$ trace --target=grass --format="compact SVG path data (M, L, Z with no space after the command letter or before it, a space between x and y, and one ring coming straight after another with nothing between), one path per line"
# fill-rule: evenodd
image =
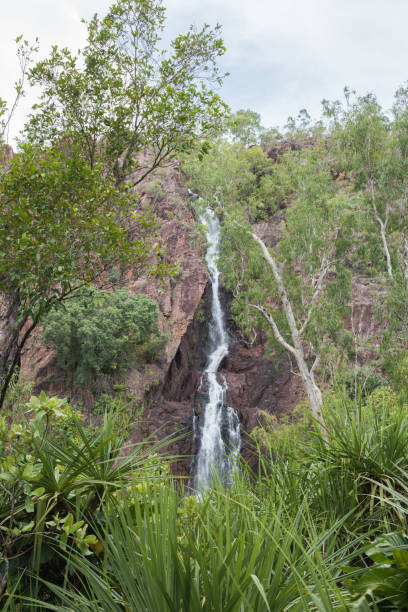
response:
M36 573L49 600L34 603L35 596L28 596L25 605L37 610L184 612L266 612L357 610L396 610L408 607L403 586L394 596L387 585L391 573L394 583L405 585L404 553L405 539L394 534L405 533L408 513L407 444L407 425L405 408L395 403L395 396L378 395L367 400L328 397L325 408L328 436L327 444L316 431L297 439L291 431L291 444L281 445L279 454L266 446L258 447L259 469L255 472L243 464L229 489L216 479L213 488L199 498L187 495L182 482L172 477L150 477L148 471L143 472L142 463L128 464L129 474L127 487L110 496L99 495L98 513L88 520L90 529L101 544L99 555L85 555L69 542L63 551L55 540L54 548L65 565L65 581L51 580L41 569ZM105 461L95 462L88 473L95 485L108 486L115 463L106 471ZM381 561L373 552L372 542L387 542L387 572L375 565Z

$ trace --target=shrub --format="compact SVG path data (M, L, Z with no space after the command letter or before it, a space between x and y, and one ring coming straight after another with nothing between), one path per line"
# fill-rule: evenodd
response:
M408 377L408 350L403 350L395 353L390 353L385 360L385 367L390 378L393 387L399 394L402 400L408 401L408 387L407 383Z
M165 199L166 195L164 190L160 181L154 181L149 182L145 187L145 192L147 196L151 199L153 204L161 203Z
M43 339L46 344L51 346L56 350L58 366L80 384L84 384L93 379L129 368L136 356L136 351L143 353L142 347L146 345L149 349L159 337L156 304L144 294L130 295L125 288L112 293L93 289L90 294L74 299L63 307L56 308L48 316L44 324ZM153 357L152 351L148 349L147 353L149 358Z
M367 597L368 600L380 604L380 610L406 610L408 605L408 536L402 530L394 533L383 534L367 545L364 551L373 563L368 569L357 574L357 578L345 582L351 592L359 596Z
M109 512L110 504L132 482L137 486L142 485L150 478L165 477L167 460L158 454L169 441L126 444L126 433L123 427L118 427L117 418L107 403L102 425L96 429L87 427L80 412L70 407L66 399L47 397L43 391L38 397L33 396L25 406L21 406L11 424L4 416L0 416L0 582L0 610L42 609L50 595L46 585L39 582L43 578L61 585L68 575L66 563L61 555L65 551L69 554L74 550L87 557L101 552L101 546L94 534L92 521L97 519L103 507ZM9 593L15 593L12 597L32 595L41 598L41 607L12 606L7 599Z
M353 368L348 368L343 370L337 377L336 382L338 386L342 387L351 398L357 397L360 395L363 397L368 396L377 388L388 384L388 382L381 374L377 372L370 365L366 365Z
M129 433L129 430L134 427L137 422L140 421L143 411L143 406L135 404L135 399L130 393L125 390L116 390L114 395L104 393L99 396L93 407L93 413L97 415L101 415L109 413L115 416L115 426L118 430L118 432Z

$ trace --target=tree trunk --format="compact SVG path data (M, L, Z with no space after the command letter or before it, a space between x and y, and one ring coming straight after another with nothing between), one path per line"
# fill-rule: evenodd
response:
M309 369L302 354L297 353L295 356L299 371L310 405L314 417L323 428L324 426L321 412L322 396L320 389L315 382L313 375Z
M271 326L276 339L283 347L293 355L296 361L306 394L310 403L310 407L313 415L320 429L325 440L327 441L327 434L321 412L322 398L321 392L314 379L314 370L319 360L318 356L314 364L310 369L306 361L304 349L302 341L302 336L305 326L299 331L290 300L276 262L271 252L270 253L265 244L254 232L252 235L253 239L260 245L264 259L271 269L278 287L279 295L290 331L293 344L289 344L282 336L271 313L258 305L251 305L261 312ZM306 319L307 320L311 313L309 312ZM311 308L315 305L312 303Z
M10 295L2 295L0 298L0 381L4 378L6 372L14 359L16 347L18 343L18 337L21 329L18 324L19 304L20 306L19 292L17 291Z
M7 390L15 370L20 364L20 358L21 350L29 334L24 334L24 343L21 342L20 335L25 321L19 321L19 314L20 300L19 291L17 290L8 295L4 294L0 295L0 408L2 408Z

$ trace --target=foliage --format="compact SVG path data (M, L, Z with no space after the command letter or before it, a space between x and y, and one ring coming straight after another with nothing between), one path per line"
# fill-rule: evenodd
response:
M192 190L197 193L207 202L215 201L223 202L239 202L248 208L250 217L254 221L262 219L276 210L277 206L272 197L273 186L271 180L274 162L268 158L261 148L257 146L247 149L240 143L233 145L219 138L213 145L211 149L198 165L194 157L190 156L184 159L183 171L190 183Z
M227 124L229 133L235 142L239 142L246 146L256 145L260 144L260 141L263 130L261 123L261 116L254 111L241 109L229 117Z
M36 316L71 293L76 287L90 282L111 262L118 261L118 249L121 248L120 260L128 263L138 257L143 257L146 249L142 236L144 231L153 225L147 217L137 215L138 199L128 191L118 192L103 175L101 169L91 169L79 155L53 150L41 151L27 144L14 158L11 167L1 175L1 219L0 242L2 249L0 256L0 289L9 292L11 287L19 287L21 316ZM123 224L123 218L132 219L140 238L134 242L128 238L129 230Z
M7 413L11 413L11 411L17 412L28 402L33 390L34 383L28 379L24 375L17 371L16 371L12 378L5 397L4 407Z
M376 610L404 610L408 605L408 538L405 532L395 532L378 536L374 541L365 547L364 552L373 563L362 576L350 581L349 587L353 594L367 596L367 600L376 602Z
M272 459L278 455L284 456L289 453L293 457L300 446L304 443L310 442L313 429L313 424L310 417L310 412L305 405L299 404L290 415L286 414L278 416L259 410L258 417L259 424L251 431L250 437L255 443L260 453Z
M112 414L115 418L115 429L122 434L126 432L127 436L134 430L138 423L140 424L144 409L143 405L136 404L134 396L125 389L117 389L118 385L113 385L113 394L102 393L96 400L92 409L92 414L98 416L106 414Z
M315 140L319 141L324 131L324 125L322 121L313 122L311 117L306 108L302 108L296 117L290 116L288 117L287 122L284 127L284 136L285 140L290 141L302 146L313 144Z
M388 353L388 355L385 360L385 364L388 375L392 383L393 387L400 395L404 401L408 401L408 389L406 383L408 376L408 352L404 350L397 351L393 350Z
M352 368L348 367L341 369L336 375L335 380L335 384L341 388L343 388L348 396L354 398L360 396L358 395L365 396L370 395L377 387L386 386L389 382L370 365L365 365Z
M60 555L61 551L79 550L86 557L101 548L93 532L92 517L97 517L102 506L110 500L115 492L124 490L132 476L136 484L145 481L148 475L154 479L159 471L155 464L166 462L156 451L166 446L166 441L124 447L125 432L115 426L115 415L106 412L100 429L87 429L82 423L82 415L68 405L66 400L48 397L42 392L39 397L32 397L20 419L8 425L5 417L1 417L0 526L3 548L0 566L3 579L17 585L20 594L38 593L40 588L46 593L38 581L39 576L45 574L62 584L67 567ZM25 568L33 573L34 579L25 574ZM125 456L121 455L124 448L127 452Z
M44 323L43 341L55 349L59 366L79 383L83 384L99 377L129 368L135 358L135 350L139 347L150 357L151 342L159 336L156 304L144 294L130 295L127 289L121 289L112 293L95 289L87 295L73 299L66 303L64 310L59 309L50 312Z
M9 538L8 550L25 552L9 570L7 593L15 592L14 599L43 609L110 610L134 609L163 610L279 610L397 610L406 605L405 560L408 501L407 411L390 388L378 387L361 402L341 394L327 393L324 402L328 440L311 427L306 411L296 427L284 419L262 433L262 448L255 452L258 462L256 473L243 463L228 491L216 478L213 489L197 497L169 475L168 464L152 447L136 446L130 458L120 458L121 439L112 426L112 417L107 417L100 432L87 431L75 416L65 434L55 427L44 433L47 417L54 423L64 423L68 408L64 400L42 396L31 400L29 406L36 415L26 432L41 422L38 443L19 440L21 452L14 444L12 455L21 471L12 481L3 478L4 488L16 491L14 522L10 524L10 498L3 496L3 536ZM23 565L33 568L31 578L23 573ZM26 509L24 499L34 504L34 513ZM40 562L33 562L38 545L41 549ZM3 428L3 436L11 440L9 428ZM44 512L46 516L40 530L37 524ZM31 460L26 459L27 443L31 448ZM28 484L32 494L23 493Z
M10 107L8 107L7 102L0 98L0 162L4 162L2 155L4 145L8 142L9 130L11 121L16 110L20 100L24 95L24 89L28 71L34 55L38 50L38 39L36 38L34 44L31 44L20 35L16 38L17 50L17 57L20 69L20 77L15 83L14 87L15 93L15 97Z
M225 107L211 86L222 81L215 62L225 51L217 29L192 30L174 40L169 53L161 53L159 40L165 21L160 0L117 0L105 18L94 17L88 25L88 44L78 55L56 48L30 71L31 82L40 86L43 94L29 121L19 154L0 171L0 290L8 292L15 335L46 318L44 338L55 346L60 365L80 383L126 369L132 360L154 359L161 345L155 305L146 297L88 289L96 277L118 283L125 264L142 266L151 255L148 235L154 223L125 181L138 182L177 151L183 151L183 169L194 192L217 211L223 222L223 246L220 262L236 322L248 335L263 326L273 349L282 348L294 357L305 385L317 389L325 428L302 405L290 416L259 415L250 467L242 461L228 489L215 477L212 489L195 496L182 479L170 477L169 460L157 454L168 441L123 447L132 411L126 394L101 395L95 409L104 416L101 428L85 427L80 414L61 398L33 397L24 404L29 387L8 369L7 413L0 418L0 598L5 611L15 604L36 609L192 611L398 610L407 608L408 447L407 334L408 240L407 235L408 87L398 90L391 117L385 114L372 94L356 98L346 90L346 105L324 102L327 124L313 123L305 109L288 121L283 134L262 128L258 113L241 110L225 122ZM347 328L352 274L375 277L380 311L387 326L381 345L390 387L376 365L345 367L357 344ZM273 145L287 138L277 160L269 158L258 144ZM322 390L327 382L323 365L332 365L334 384L323 396L313 377L317 374ZM161 185L153 180L145 191L154 204L162 198ZM5 130L6 105L0 100L0 132ZM222 120L232 142L218 136ZM9 352L5 361L17 364L19 353ZM273 215L273 236L263 231ZM199 152L200 165L185 150ZM135 155L147 146L151 154L143 157Z
M348 346L350 340L343 324L343 319L346 314L351 279L344 260L352 245L353 216L347 191L339 184L333 184L330 172L330 160L324 145L283 154L279 164L273 164L257 147L247 151L222 142L194 171L187 166L187 173L191 172L193 189L207 202L218 208L223 218L223 249L221 259L224 283L234 293L233 310L237 323L248 333L255 327L264 326L270 338L274 339L269 326L253 305L265 308L273 315L283 338L288 341L290 332L280 305L275 298L279 293L275 278L260 256L259 248L252 238L252 230L249 222L269 214L279 206L291 204L286 211L281 230L282 237L274 252L299 330L303 325L305 338L314 354L323 352L329 340Z
M346 89L346 107L337 102L332 105L325 103L326 115L331 119L331 132L330 145L339 168L352 177L352 185L356 195L354 202L356 226L359 231L359 242L355 248L354 261L357 265L365 260L367 269L388 289L379 310L392 338L392 347L386 336L383 348L387 357L405 347L407 336L407 324L406 315L408 270L407 231L407 184L408 152L406 136L408 105L407 87L401 87L396 93L391 118L384 113L374 95L358 96Z
M165 199L165 192L159 179L154 181L150 181L146 186L144 190L146 195L151 199L154 206L161 202Z
M145 262L150 249L147 237L154 224L148 214L139 212L137 198L125 187L117 189L99 167L90 168L86 161L75 151L49 149L41 150L27 144L13 159L7 171L0 172L0 289L6 296L5 312L9 311L10 332L5 336L6 344L0 358L1 402L26 341L37 325L51 309L102 275L106 268L116 263L133 264L138 271Z
M59 142L61 138L77 145L91 166L101 161L121 182L135 169L140 168L139 180L181 149L191 146L199 137L204 138L224 115L226 107L212 87L221 84L223 77L217 66L217 59L225 53L219 26L212 30L207 24L199 30L191 27L187 33L178 35L170 44L170 51L164 51L160 43L165 21L165 10L160 0L116 0L104 18L95 15L86 25L88 30L87 45L76 54L54 46L48 58L39 62L30 72L31 84L41 87L41 102L36 106L26 129L26 137L40 145ZM153 156L146 166L139 163L134 154L147 148Z
M289 606L295 610L304 610L319 600L322 609L334 610L337 605L346 610L345 597L335 585L329 570L319 563L319 548L326 546L331 562L336 563L336 554L332 551L333 534L328 531L318 540L310 531L311 545L304 550L300 541L308 532L306 514L301 510L298 514L296 527L286 528L283 508L274 515L274 523L270 525L268 517L278 509L269 501L262 502L255 494L252 500L247 496L241 482L228 496L219 485L208 498L200 502L189 499L184 501L183 513L192 517L194 521L179 521L178 497L172 487L157 487L154 496L144 497L135 486L131 492L131 505L125 506L107 521L105 534L98 534L103 540L110 570L87 563L86 559L75 554L71 555L71 562L76 571L80 573L85 587L81 593L54 588L54 592L64 605L85 610L147 609L158 612L162 610L224 610L239 611L244 605L246 610L285 610ZM176 525L184 525L185 531L178 531ZM146 501L149 505L148 517L144 509ZM214 577L218 579L214 590Z

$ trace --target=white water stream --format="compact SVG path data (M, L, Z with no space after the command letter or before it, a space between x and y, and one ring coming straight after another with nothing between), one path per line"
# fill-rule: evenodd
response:
M218 369L223 359L228 353L228 336L225 323L225 318L220 299L220 273L217 266L219 251L220 229L219 220L210 208L199 216L201 223L207 227L207 240L209 244L206 254L206 258L212 287L211 318L209 332L210 339L207 365L201 380L200 387L207 387L208 400L205 406L204 419L200 433L200 444L196 462L195 489L199 491L210 486L214 473L218 473L223 480L227 482L231 479L235 464L235 460L240 449L240 425L238 417L234 409L226 405L227 397L227 385L225 379L221 385L217 378Z

